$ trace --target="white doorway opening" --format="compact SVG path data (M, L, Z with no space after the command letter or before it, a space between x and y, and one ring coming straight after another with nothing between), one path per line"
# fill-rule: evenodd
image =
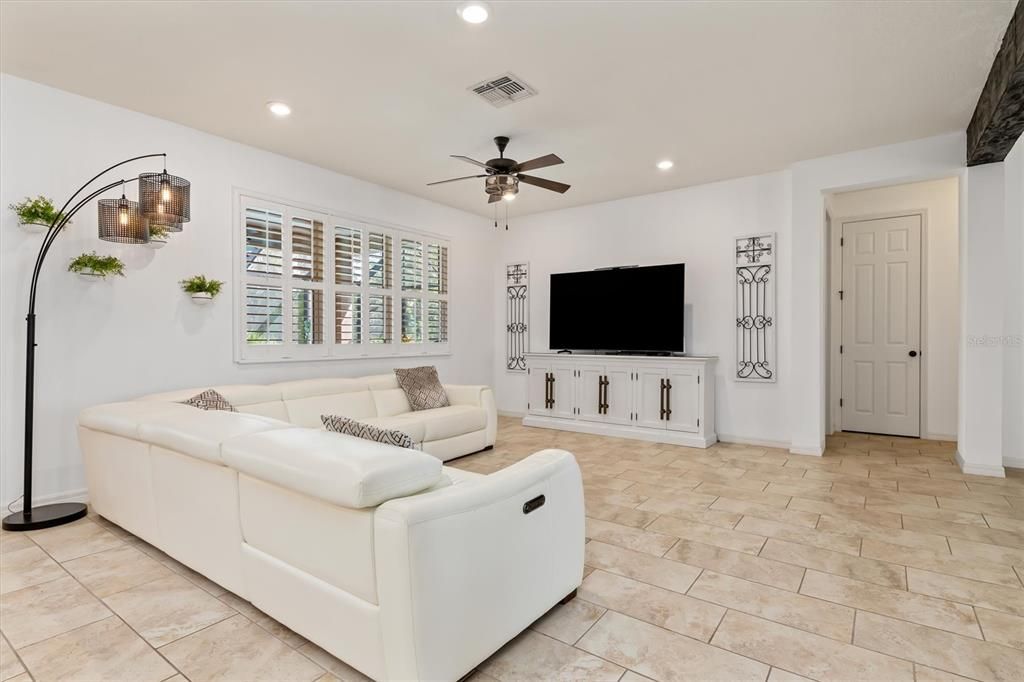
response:
M957 428L959 307L959 191L958 178L937 180L831 194L827 198L828 218L826 222L830 251L828 266L829 298L829 327L827 432L851 431L955 441Z

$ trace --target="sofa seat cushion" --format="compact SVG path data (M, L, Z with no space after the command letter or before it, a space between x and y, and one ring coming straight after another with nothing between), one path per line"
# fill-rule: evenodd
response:
M424 431L423 437L420 442L427 442L445 439L481 430L486 427L487 415L486 411L479 407L468 405L455 405L445 407L423 410L394 417L395 426L389 428L404 428L398 424L414 423L422 424Z
M435 457L418 451L394 447L324 430L289 428L233 438L224 444L222 450L226 462L242 473L337 505L356 509L375 506L389 499L410 495L428 488L442 479L441 464Z

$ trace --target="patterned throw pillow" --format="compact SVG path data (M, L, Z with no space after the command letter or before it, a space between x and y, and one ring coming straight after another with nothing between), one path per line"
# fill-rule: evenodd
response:
M414 368L394 370L399 384L405 393L412 410L415 411L445 407L450 404L446 393L438 378L436 367L432 366L423 366Z
M392 429L384 429L350 419L346 417L333 415L321 415L321 419L326 429L330 431L358 437L364 439L410 449L415 449L415 444L411 436L401 431Z
M238 412L222 395L213 389L208 389L182 402L187 405L203 410L227 411Z

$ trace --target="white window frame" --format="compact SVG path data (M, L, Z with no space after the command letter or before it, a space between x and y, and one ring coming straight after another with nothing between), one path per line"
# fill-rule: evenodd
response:
M392 357L438 356L451 355L450 345L453 331L451 294L453 287L451 272L452 246L449 238L438 234L285 199L241 188L234 188L232 240L233 258L233 308L234 360L240 364L292 362ZM282 214L282 275L278 278L246 272L245 245L245 214L248 207L273 210ZM405 298L421 298L423 310L423 343L401 343L401 272L400 251L402 238L423 242L423 291L407 292ZM247 344L246 293L248 284L266 284L282 288L282 325L285 337L283 344ZM293 216L322 221L323 226L324 272L323 282L317 283L291 277ZM293 327L293 288L318 289L324 291L323 331L323 344L297 344L291 338ZM362 286L335 284L335 256L334 239L336 226L359 229L362 246ZM336 344L335 311L335 294L339 291L361 291L362 341L357 344ZM390 289L370 288L367 261L368 235L370 231L391 236L392 278ZM380 293L391 296L391 344L369 344L368 297ZM428 293L428 245L438 244L447 249L447 294ZM439 343L428 342L427 316L428 300L447 300L447 341Z

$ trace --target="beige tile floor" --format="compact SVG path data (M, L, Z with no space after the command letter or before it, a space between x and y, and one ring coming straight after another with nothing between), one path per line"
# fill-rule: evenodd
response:
M823 459L760 447L723 444L704 450L521 427L517 421L502 417L496 449L457 461L459 468L490 474L544 447L561 447L576 454L584 475L588 515L585 579L576 600L554 609L479 667L475 680L770 680L1024 680L1024 472L1014 471L1004 480L962 475L954 465L952 443L848 434L831 437ZM0 682L57 679L92 680L353 680L365 678L234 595L101 518L92 516L73 525L27 534L3 533L0 554Z

